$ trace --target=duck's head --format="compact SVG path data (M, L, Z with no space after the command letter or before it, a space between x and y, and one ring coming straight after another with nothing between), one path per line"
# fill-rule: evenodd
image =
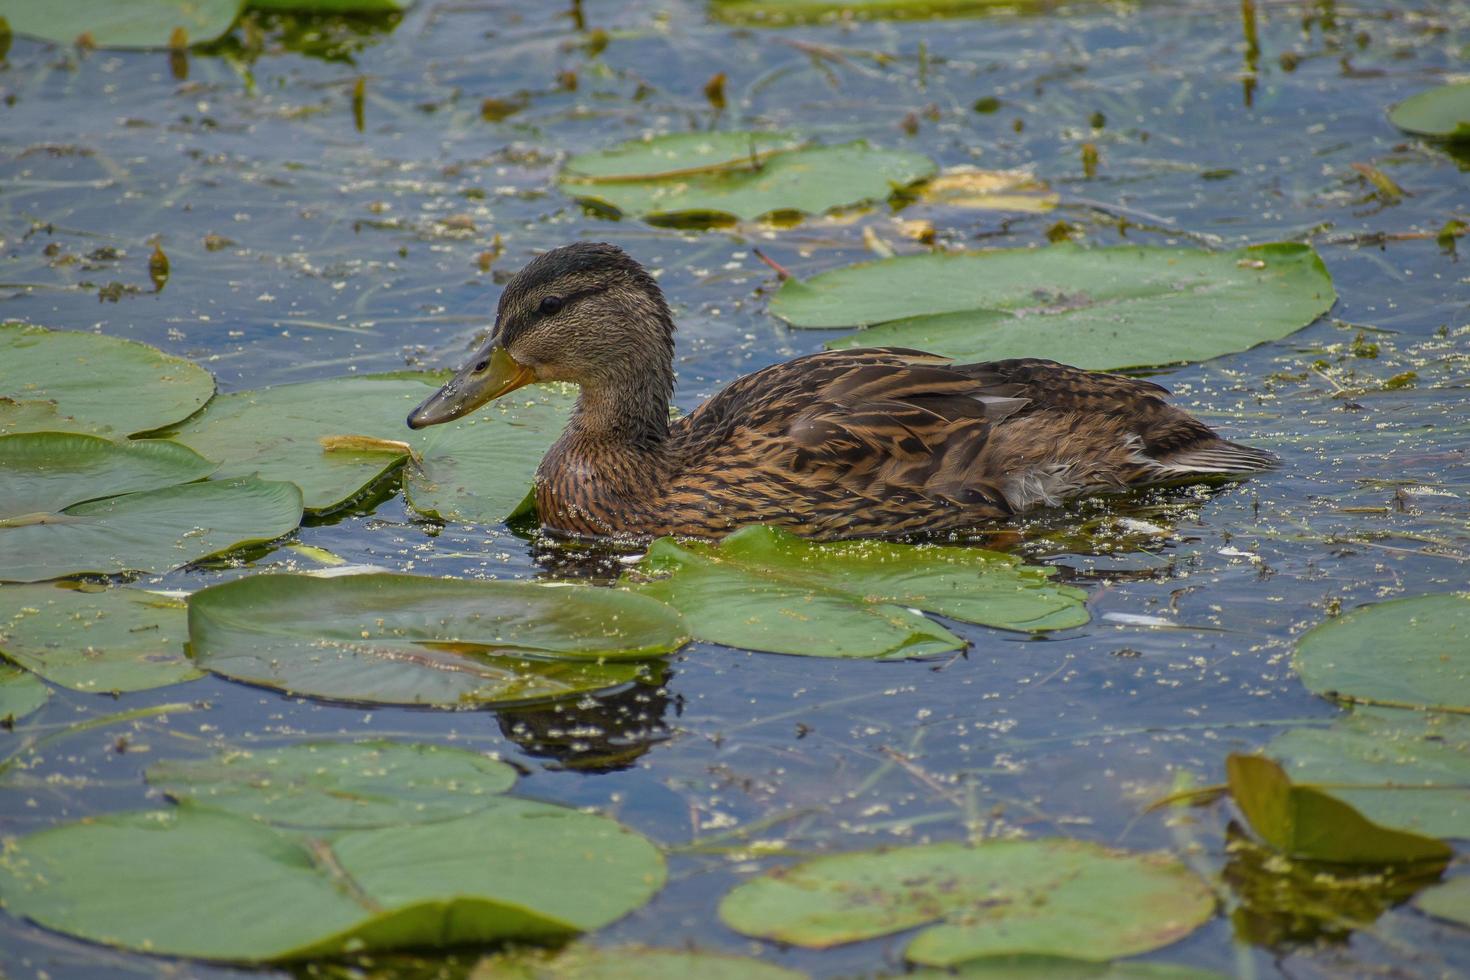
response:
M408 416L407 425L416 429L457 419L498 397L535 381L567 381L591 390L662 395L665 406L672 389L673 324L660 288L641 265L618 247L604 243L579 242L546 252L533 260L512 279L501 294L491 337L456 375Z

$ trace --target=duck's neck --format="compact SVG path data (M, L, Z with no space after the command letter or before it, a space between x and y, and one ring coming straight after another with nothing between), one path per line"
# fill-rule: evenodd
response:
M664 447L669 435L669 409L673 386L672 368L665 371L652 371L635 378L621 378L610 384L584 385L562 440L567 447L594 449L602 452L659 453Z

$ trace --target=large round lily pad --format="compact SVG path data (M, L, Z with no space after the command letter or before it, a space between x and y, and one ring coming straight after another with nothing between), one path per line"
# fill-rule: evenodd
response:
M0 896L8 911L60 932L127 949L213 960L263 962L418 946L438 947L509 940L553 942L609 923L642 904L663 885L665 872L660 852L646 839L603 817L541 803L500 796L492 807L469 816L432 823L350 831L325 839L282 830L221 811L185 806L173 811L108 815L35 833L9 843L0 870Z
M572 157L559 178L562 189L574 198L624 215L669 221L751 220L775 213L819 214L833 209L884 200L896 191L932 175L937 168L929 158L913 152L872 148L862 141L833 146L795 146L790 134L738 132L715 134L676 134L625 144L598 153Z
M1470 718L1452 714L1430 714L1362 706L1327 728L1296 728L1268 743L1267 754L1281 762L1295 783L1330 784L1332 793L1378 824L1442 838L1470 837Z
M407 429L405 417L443 378L425 373L421 376L347 377L228 394L216 398L203 413L179 428L172 438L221 463L221 476L255 474L269 479L290 480L302 488L307 511L327 512L346 504L395 468L403 467L409 505L429 516L486 522L501 521L517 509L527 494L539 459L562 432L574 397L556 386L536 385L492 403L465 420L417 432Z
M271 749L231 750L206 760L166 760L148 767L146 780L174 800L192 802L285 827L308 828L361 828L432 822L459 817L484 809L515 784L515 769L478 752L441 745L374 740L361 742L311 742Z
M229 29L244 5L244 0L57 0L41 3L21 1L0 8L14 32L64 44L78 43L84 38L93 46L119 48L164 48L174 45L176 30L182 31L185 44L203 43L214 39Z
M109 574L131 571L162 573L196 560L284 536L299 524L302 512L300 491L292 484L246 478L230 480L209 480L75 504L55 514L29 514L0 524L0 582L32 582L86 573Z
M925 350L967 361L1040 356L1095 370L1203 360L1283 337L1305 326L1332 307L1336 295L1326 268L1311 247L1295 244L1271 244L1224 252L1131 246L1092 249L1072 246L906 256L843 267L802 281L787 279L770 303L770 311L798 328L870 327L828 343L829 348L895 345Z
M1420 135L1455 141L1470 141L1470 81L1440 86L1417 94L1390 109L1389 120L1398 128Z
M1314 692L1334 698L1399 707L1470 709L1470 601L1470 592L1416 596L1365 606L1317 626L1301 637L1295 650L1295 665L1305 685Z
M1182 938L1214 915L1213 892L1179 861L1166 855L1124 852L1070 839L1036 840L992 840L974 845L946 843L835 855L768 872L733 889L720 903L720 916L728 926L745 934L819 949L926 926L908 945L905 955L912 962L946 967L984 956L1038 954L1100 961L1160 948Z
M180 444L159 440L117 442L96 436L76 433L27 433L0 436L0 526L23 523L29 516L56 515L70 505L107 497L158 489L202 479L215 470L215 464Z
M680 610L697 638L739 648L809 656L910 658L963 648L965 642L914 610L926 610L965 621L1020 631L1039 631L1079 626L1089 621L1083 591L1050 582L1051 569L1023 566L1017 559L980 549L911 545L875 541L811 542L774 527L746 527L715 544L657 540L638 568L644 580L632 587Z
M139 589L115 588L99 592L85 592L48 585L0 587L0 655L56 684L83 692L104 693L142 690L187 681L203 675L185 655L186 624L184 603Z
M18 323L0 324L0 395L18 402L52 401L57 414L81 421L77 424L61 426L70 432L84 423L106 426L120 434L133 434L161 428L188 417L205 404L215 392L213 376L197 365L137 342L91 333L52 330ZM22 4L43 20L60 22L56 4ZM134 10L130 5L98 0L97 6L120 10ZM22 30L12 18L12 29ZM12 423L11 431L24 431Z
M0 436L17 433L38 432L79 432L106 435L113 434L112 427L100 421L84 420L61 414L56 402L48 399L19 400L0 395Z
M687 640L679 614L649 598L608 589L513 582L452 580L397 574L373 574L328 578L294 575L259 575L195 592L189 603L190 643L198 664L218 674L299 694L338 700L450 706L542 700L626 684L645 674L638 662L673 652Z

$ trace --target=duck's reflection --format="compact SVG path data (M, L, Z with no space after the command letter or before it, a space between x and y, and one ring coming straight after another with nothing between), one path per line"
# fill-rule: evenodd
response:
M587 772L610 772L629 768L651 748L672 735L666 717L671 705L677 714L680 700L669 691L668 683L673 673L665 663L650 664L648 674L638 682L611 692L533 705L500 709L496 713L501 732L532 756L550 760L549 767Z

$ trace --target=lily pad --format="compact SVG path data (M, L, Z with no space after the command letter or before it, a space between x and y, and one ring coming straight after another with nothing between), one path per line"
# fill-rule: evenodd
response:
M1470 928L1470 877L1461 876L1424 891L1418 898L1416 904L1424 911L1430 914Z
M1377 825L1356 811L1352 806L1315 787L1294 784L1279 765L1265 757L1233 754L1226 761L1230 793L1256 833L1280 853L1302 860L1349 864L1401 865L1448 861L1454 851L1437 839Z
M790 134L739 133L677 134L621 145L606 151L572 158L558 179L564 191L576 199L630 217L643 217L668 222L750 220L777 213L819 214L833 209L876 202L935 173L935 165L928 157L913 152L875 149L860 141L834 146L790 147Z
M326 579L299 575L258 575L202 590L189 598L190 648L200 666L221 675L298 694L337 700L448 706L536 701L632 683L646 671L635 662L672 653L687 640L678 613L650 599L609 589L495 581L464 581L395 574L369 574Z
M127 949L221 961L268 962L401 948L505 941L553 942L606 925L647 901L666 878L662 857L649 841L608 819L542 803L499 796L492 807L473 815L433 823L350 831L326 839L285 831L231 814L187 805L172 811L106 815L31 834L9 843L0 871L0 895L8 911L60 932Z
M16 401L53 401L57 414L78 420L79 425L102 425L124 435L152 431L182 420L202 407L214 393L214 377L196 364L133 341L91 333L53 330L17 323L0 323L0 395ZM23 4L36 18L60 23L57 4ZM127 12L130 17L145 6L97 0L97 7ZM12 17L12 28L21 31Z
M14 32L62 44L81 43L83 39L92 46L116 48L164 48L176 46L180 30L184 44L196 44L213 40L228 30L244 5L244 0L130 0L120 3L115 0L57 0L49 3L22 2L5 6L4 13Z
M222 481L210 480L75 504L54 515L29 515L27 523L0 523L0 582L32 582L81 574L112 574L130 571L159 574L209 556L276 539L292 531L302 519L300 491L292 484L246 478Z
M80 432L102 435L111 434L111 426L95 421L90 422L61 414L54 401L44 399L22 400L0 396L0 436L16 433L37 432Z
M0 437L0 528L25 524L62 511L70 505L102 498L159 489L203 479L217 467L185 446L162 440L120 442L81 433L24 433Z
M1035 954L1101 961L1160 948L1183 938L1215 914L1213 892L1180 862L1166 855L1125 852L1071 839L990 840L974 845L944 843L829 856L773 871L737 886L720 903L721 920L740 933L821 949L928 925L906 946L908 960L932 966L952 966L978 957Z
M85 592L48 585L0 587L0 655L60 686L83 692L104 693L144 690L191 680L203 675L185 655L186 624L184 603L136 588L114 588L99 592Z
M310 742L275 749L231 750L207 760L167 760L148 767L146 780L174 800L192 802L285 827L351 829L433 822L463 816L485 808L515 784L515 769L478 752L434 744L366 741L362 742Z
M947 970L923 969L903 974L904 980L940 980L944 978L965 978L969 980L1228 980L1227 976L1213 971L1169 963L1124 961L1116 962L1095 962L1047 956L1012 956L1008 957L990 957L965 963Z
M221 464L221 476L255 474L268 479L290 480L301 487L308 512L327 513L351 501L391 471L401 467L409 505L430 516L492 523L511 515L524 500L541 457L559 435L569 415L574 397L560 387L537 385L498 400L465 420L417 433L406 428L406 416L443 378L429 374L330 379L222 395L171 436Z
M840 17L862 20L875 19L922 19L981 14L996 10L1012 11L1031 5L1036 0L711 0L711 11L716 19L731 23L779 26L789 24L809 23Z
M1327 728L1300 728L1285 733L1267 745L1267 754L1280 761L1294 782L1329 785L1331 793L1381 825L1441 838L1470 837L1470 720L1462 716L1359 708Z
M641 980L687 980L696 976L701 980L805 980L809 975L747 957L696 951L639 946L600 948L587 945L573 945L557 951L519 950L489 956L478 962L467 980L624 980L633 976Z
M1470 81L1444 85L1416 94L1390 109L1389 120L1399 128L1419 135L1455 141L1470 141Z
M1277 243L1224 252L1131 246L1090 249L1064 243L1041 249L1017 249L904 256L840 268L802 281L787 279L770 303L770 312L799 328L870 327L827 343L829 348L894 345L923 349L965 361L1041 356L1092 369L1111 369L1203 360L1282 338L1310 323L1333 306L1336 293L1319 255L1306 245Z
M1295 649L1295 666L1306 686L1313 692L1336 699L1398 707L1470 709L1470 629L1470 592L1422 595L1364 606L1317 626L1301 637Z
M812 656L909 658L962 648L965 642L916 612L917 608L965 621L1017 631L1038 631L1080 626L1089 620L1083 591L1050 582L1051 569L1024 566L1015 558L979 549L908 545L876 541L810 542L773 527L750 527L733 533L717 544L681 543L668 538L655 541L639 570L651 579L633 587L680 610L695 637L743 649Z
M50 698L50 689L38 678L29 672L10 665L0 664L0 726L10 727L18 720L42 707Z

